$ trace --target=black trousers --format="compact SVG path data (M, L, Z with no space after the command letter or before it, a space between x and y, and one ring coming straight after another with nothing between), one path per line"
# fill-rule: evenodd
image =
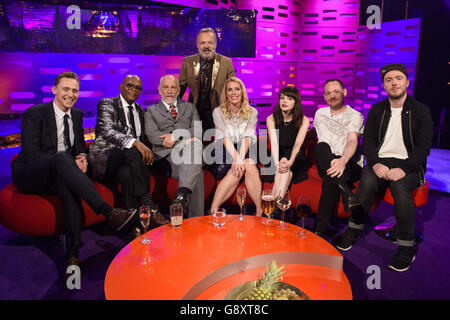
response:
M412 195L412 191L420 185L419 180L419 176L417 172L407 173L404 178L396 181L389 181L378 178L371 167L365 167L363 171L361 180L355 195L362 206L353 211L349 223L350 227L361 229L366 221L375 197L377 193L383 194L389 187L394 200L394 210L397 226L397 242L399 245L414 246L415 212L416 212L414 202Z
M84 213L81 204L81 199L85 200L95 213L107 216L113 208L104 201L95 188L89 177L81 171L70 154L63 152L49 155L27 164L14 164L12 172L13 181L22 192L30 194L57 194L61 201L65 236L69 256L78 256L78 250L81 246L81 231L84 224Z
M357 163L351 160L347 162L346 168L340 178L335 177L333 178L326 174L326 172L330 167L330 163L333 159L341 157L333 154L329 145L325 142L321 142L316 145L314 150L315 154L315 159L319 175L323 178L322 183L322 189L316 221L315 231L325 233L333 213L339 200L340 195L340 191L337 186L339 184L345 184L350 185L354 182L360 179L362 169Z
M122 187L122 194L124 198L126 209L138 209L141 204L141 197L146 194L150 193L150 169L143 163L141 153L134 147L131 148L122 150L117 148L112 150L108 158L108 161L104 177L104 181L119 182Z

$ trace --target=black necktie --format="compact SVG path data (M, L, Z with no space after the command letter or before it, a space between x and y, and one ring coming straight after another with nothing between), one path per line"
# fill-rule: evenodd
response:
M131 105L128 106L129 114L129 121L131 126L132 134L135 137L133 138L137 138L135 123L134 119L133 110Z
M64 115L64 133L63 131L64 137L64 143L66 147L66 152L71 153L72 149L71 142L70 143L69 125L68 118L69 120L69 115L65 114L67 115Z

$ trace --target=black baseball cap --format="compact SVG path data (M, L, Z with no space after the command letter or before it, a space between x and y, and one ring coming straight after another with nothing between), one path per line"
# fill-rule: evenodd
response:
M392 63L384 66L380 69L380 73L382 81L384 81L384 77L386 73L391 72L389 71L397 70L405 74L406 78L408 79L407 69L406 69L405 65L398 63Z

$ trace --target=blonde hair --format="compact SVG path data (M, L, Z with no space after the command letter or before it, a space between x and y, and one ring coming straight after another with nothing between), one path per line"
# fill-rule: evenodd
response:
M230 102L227 96L227 87L228 83L233 82L237 83L241 86L242 97L239 115L242 119L247 120L249 119L252 113L252 109L249 103L249 101L245 87L242 81L235 77L230 77L225 83L222 91L221 98L221 103L220 107L224 115L227 119L231 119L232 114Z

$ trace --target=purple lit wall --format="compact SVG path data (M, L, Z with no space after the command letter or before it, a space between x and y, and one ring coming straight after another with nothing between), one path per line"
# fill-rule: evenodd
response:
M359 1L345 0L326 1L316 0L305 1L285 0L275 2L267 0L247 0L238 2L238 9L257 9L257 50L255 59L234 59L237 76L241 77L249 90L249 96L254 104L258 107L260 127L265 127L265 119L272 111L277 99L279 91L285 85L295 85L300 91L305 114L312 119L317 109L325 105L323 97L323 83L330 78L340 78L348 89L346 102L366 115L371 104L385 98L379 75L379 68L386 63L393 62L405 63L410 73L410 86L408 91L411 95L413 91L419 41L420 19L411 19L380 24L382 29L370 30L365 26L359 27Z
M379 75L379 67L385 63L394 62L405 63L410 74L409 94L413 93L420 29L420 18L383 23L379 30L369 30L364 26L359 26L359 1L355 0L254 0L188 0L178 1L174 0L167 3L210 9L257 9L256 52L255 58L233 58L233 63L238 77L244 81L252 104L258 108L260 127L265 128L265 119L272 111L281 88L287 85L294 85L300 90L306 115L312 119L316 110L324 105L322 85L327 78L341 78L348 90L347 103L366 114L371 104L385 98ZM78 73L82 78L81 93L77 106L86 111L86 117L91 119L84 123L86 127L94 127L96 104L100 98L118 95L120 82L127 73L136 73L143 78L144 90L139 100L145 107L159 99L157 88L159 79L164 73L178 74L182 57L135 55L28 53L1 53L0 58L0 113L20 113L29 106L52 98L51 88L57 73L69 69ZM223 49L218 46L217 50L220 54ZM193 38L191 46L196 46Z

